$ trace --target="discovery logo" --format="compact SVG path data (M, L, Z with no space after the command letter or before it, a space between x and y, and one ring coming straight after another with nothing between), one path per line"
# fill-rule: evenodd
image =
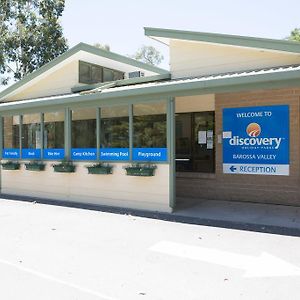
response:
M257 137L259 136L261 132L261 128L259 124L255 123L250 123L247 127L246 131L249 136L252 137Z
M279 148L282 141L282 138L274 137L260 137L258 136L262 133L261 126L257 123L249 123L246 129L246 133L247 133L249 137L245 137L234 136L230 138L229 143L232 146L267 146L272 147L272 148L277 150Z

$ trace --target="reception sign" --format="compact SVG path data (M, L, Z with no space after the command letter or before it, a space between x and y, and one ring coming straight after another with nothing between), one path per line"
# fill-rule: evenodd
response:
M227 108L223 109L223 173L236 174L276 175L289 175L289 105L278 105L276 106L246 107L240 108Z

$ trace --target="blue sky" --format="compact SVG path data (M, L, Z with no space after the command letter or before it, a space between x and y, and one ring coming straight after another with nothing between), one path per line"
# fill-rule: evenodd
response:
M65 35L69 42L69 46L73 46L81 41L92 44L97 42L109 44L112 51L125 55L134 53L142 44L153 45L164 54L165 60L161 66L168 69L168 51L167 47L144 36L143 26L212 32L272 38L285 38L293 28L300 27L300 0L251 0L247 1L239 0L211 0L207 1L197 0L159 0L145 1L141 0L113 1L87 0L66 0L66 6L62 20Z
M64 30L64 34L68 41L70 47L82 42L93 44L98 42L111 45L111 51L124 55L133 54L142 44L152 45L162 52L165 58L160 67L168 69L168 48L163 45L144 36L143 27L155 27L232 34L283 39L296 27L300 27L300 0L209 0L205 1L199 0L153 0L149 1L137 0L129 0L125 1L117 0L111 1L89 0L66 0L66 7L61 21ZM0 90L6 88L0 85Z

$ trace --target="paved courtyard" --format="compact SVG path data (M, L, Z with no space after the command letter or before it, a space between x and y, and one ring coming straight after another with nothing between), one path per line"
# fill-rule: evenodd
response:
M20 300L110 299L118 300L125 299L178 299L182 300L217 299L286 299L299 299L300 273L300 238L294 237L193 225L156 220L126 215L122 215L79 209L0 199L0 299L9 300L13 299Z

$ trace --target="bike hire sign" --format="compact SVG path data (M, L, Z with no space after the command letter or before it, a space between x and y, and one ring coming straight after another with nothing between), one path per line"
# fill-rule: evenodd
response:
M223 173L236 174L276 175L289 175L289 105L278 105L276 106L250 107L236 108L227 108L223 109Z

